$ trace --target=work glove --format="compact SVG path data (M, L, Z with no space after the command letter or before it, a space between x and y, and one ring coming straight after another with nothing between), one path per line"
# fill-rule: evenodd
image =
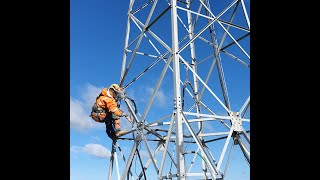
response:
M112 114L112 119L119 119L121 117L119 116L118 116L113 113Z

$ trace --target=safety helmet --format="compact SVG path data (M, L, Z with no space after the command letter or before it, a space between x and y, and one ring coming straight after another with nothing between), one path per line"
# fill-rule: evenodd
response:
M113 84L108 88L114 90L114 92L115 92L117 97L124 98L126 93L125 94L125 89L121 87L117 84Z
M117 92L119 89L120 88L118 84L113 84L108 88L111 89L112 89Z

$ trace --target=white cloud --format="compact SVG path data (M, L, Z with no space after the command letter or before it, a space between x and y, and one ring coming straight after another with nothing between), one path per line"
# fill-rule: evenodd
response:
M112 155L111 154L110 150L103 146L104 145L99 144L95 144L91 143L92 144L87 144L84 146L83 147L79 146L74 146L70 147L70 152L73 153L86 153L95 157L102 158L108 158Z
M132 128L132 124L128 122L128 121L125 117L121 117L120 120L120 124L121 130L125 130L130 131Z
M78 159L79 157L76 155L83 150L81 150L81 147L76 146L72 146L70 149L70 153L71 151L70 157L74 159Z
M142 158L150 159L150 155L147 150L140 150L139 153Z
M97 136L91 136L92 139L96 142L98 142L102 140Z
M83 151L91 155L101 158L108 158L112 155L111 154L110 150L109 150L103 146L99 144L87 144L83 147Z
M132 89L128 90L126 90L126 95L130 98L134 100L136 99L135 95L135 91Z
M207 133L212 132L216 131L215 130L211 124L210 121L205 121L202 123L205 130L208 130Z
M82 148L78 146L72 146L70 149L71 153L78 153L82 151Z
M91 108L92 104L94 103L96 98L100 93L103 88L104 87L98 87L94 86L91 84L87 83L84 88L83 92L81 94L81 98L84 103L85 106L89 108Z
M70 99L70 127L78 130L83 131L94 127L96 122L93 121L89 115L89 111L86 111L83 105L79 100L75 100L71 98Z
M153 103L158 106L162 106L166 104L167 100L167 99L163 91L164 90L159 89L158 90L155 96L155 99L153 100L157 101ZM146 88L144 89L146 89L146 93L151 97L152 93L153 95L154 88L148 87Z
M77 99L72 97L70 97L70 128L73 128L80 131L86 131L93 128L104 128L104 124L95 122L91 117L89 117L91 110L91 108L96 97L100 92L102 88L99 88L94 86L90 84L88 84L83 88L83 92L81 92L81 96L80 94L81 99Z

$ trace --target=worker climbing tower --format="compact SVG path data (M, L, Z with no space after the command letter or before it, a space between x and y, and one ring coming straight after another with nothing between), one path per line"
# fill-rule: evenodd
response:
M250 20L250 0L128 0L128 8L125 41L121 72L120 83L126 90L128 97L121 101L121 108L126 108L133 123L128 132L113 142L108 175L108 179L182 179L244 179L249 179L250 167Z

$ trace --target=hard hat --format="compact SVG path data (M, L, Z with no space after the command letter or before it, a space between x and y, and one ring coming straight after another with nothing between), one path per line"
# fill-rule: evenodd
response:
M125 99L125 93L126 95L125 90L125 89L121 87L117 84L112 84L109 88L109 89L113 89L116 94L116 96L117 96L123 99L124 97Z
M111 89L112 89L117 92L119 89L120 88L118 84L113 84L108 88Z

